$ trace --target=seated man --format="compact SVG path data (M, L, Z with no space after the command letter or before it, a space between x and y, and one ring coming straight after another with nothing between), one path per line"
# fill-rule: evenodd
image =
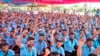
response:
M64 49L62 48L62 44L63 44L61 40L57 40L55 45L54 40L53 34L55 33L54 29L52 32L51 41L51 52L58 52L61 56L65 56Z
M69 38L65 43L64 41L64 45L65 55L68 56L74 56L72 55L76 56L76 52L78 47L78 42L74 37L74 33L69 33Z
M27 43L26 44L22 44L21 41L21 39L24 37L21 36L22 35L27 32L26 30L22 32L22 33L18 39L17 40L16 45L19 46L20 50L20 56L37 56L37 54L36 50L33 45L34 44L34 40L33 42L34 38L32 37L28 37L27 39Z
M38 56L41 56L43 53L43 51L46 47L47 49L47 44L45 40L44 42L44 35L43 34L39 34L40 36L39 35L39 40L35 42L35 47L37 51Z
M82 47L82 56L87 56L95 51L95 48L91 45L93 45L93 40L90 38L86 40L86 42Z
M0 47L1 45L0 56L14 56L15 55L14 51L8 48L8 44L4 42L2 43L1 43Z

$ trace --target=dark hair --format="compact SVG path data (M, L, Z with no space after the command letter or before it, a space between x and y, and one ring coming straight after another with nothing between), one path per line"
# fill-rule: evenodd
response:
M90 54L88 55L90 56L98 56L96 54L92 53Z
M57 52L51 52L49 56L59 56L61 55Z
M34 38L33 37L29 37L28 36L27 41L34 40Z
M9 32L14 32L14 30L13 30Z
M65 29L61 30L64 31L68 31Z
M86 42L90 41L94 41L93 40L92 38L88 38L86 41Z
M22 32L25 30L29 30L27 28L23 28Z
M22 28L19 26L17 26L17 28Z
M49 49L50 51L50 47L46 47L48 48L44 48L43 51L44 53L45 51L45 49Z
M39 36L44 36L44 34L40 33Z
M74 35L74 33L69 33L69 35Z
M28 32L32 29L28 28L27 28Z
M55 31L54 36L59 34L56 32Z
M56 40L56 42L64 42L61 40Z
M0 48L4 47L2 46L6 46L9 45L5 42L3 42L0 44Z

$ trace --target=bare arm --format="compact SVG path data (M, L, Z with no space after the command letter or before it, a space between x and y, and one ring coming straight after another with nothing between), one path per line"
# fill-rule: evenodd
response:
M52 30L51 41L51 45L54 45L54 36L55 30Z
M23 34L24 34L29 31L25 30L24 30L21 35L17 37L18 39L17 38L16 45L20 47L21 47L21 41L23 37L22 38Z

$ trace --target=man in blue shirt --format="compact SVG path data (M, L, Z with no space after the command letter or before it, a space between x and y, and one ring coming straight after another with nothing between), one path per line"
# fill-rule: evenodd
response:
M82 47L82 56L87 56L95 51L95 48L91 45L93 45L93 40L90 38L89 37L86 41L86 42Z
M39 35L39 40L35 42L35 47L37 51L38 56L41 56L43 53L43 51L46 47L47 49L47 44L45 40L44 39L44 35L43 34L39 34L40 36Z
M20 56L37 56L37 52L33 45L34 43L33 39L34 41L34 38L32 37L28 37L27 39L27 43L26 44L22 44L21 41L21 39L24 37L20 36L27 32L25 29L17 40L16 45L19 46L20 50Z
M6 41L6 39L7 39L9 34L8 34L6 26L5 28L3 28L1 35L3 40Z
M67 30L65 28L62 32L62 37L63 35L62 40L63 42L67 41L69 38L69 34Z
M13 31L11 31L9 36L7 37L6 41L7 43L10 47L14 45L16 41L16 39L14 35L15 32Z
M0 56L14 56L15 54L13 50L9 49L8 44L4 42L2 43L1 43L0 47L1 45Z
M61 40L58 40L57 39L56 44L55 46L54 40L54 36L53 36L55 32L55 30L52 31L51 42L51 52L58 52L60 55L65 56L64 49L62 48L62 44L63 44Z
M22 37L21 42L22 44L26 44L27 42L28 35L27 37L27 35L28 31L29 30L26 29L22 30L27 32L25 32L21 35Z
M17 30L16 34L17 36L21 34L22 30L20 26L17 26Z
M74 37L74 33L69 33L69 38L65 43L64 41L64 45L65 55L68 56L73 56L74 52L76 51L78 46L78 42ZM74 54L74 56L75 56L75 55Z

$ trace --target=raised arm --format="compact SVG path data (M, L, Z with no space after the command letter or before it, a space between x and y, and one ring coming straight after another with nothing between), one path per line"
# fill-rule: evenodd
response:
M94 52L94 54L97 54L97 56L100 52L100 47L96 48L96 50Z
M28 32L27 30L24 30L21 35L17 37L16 45L20 47L21 47L21 41L23 37L22 38L23 34L24 34Z
M34 35L36 32L38 25L37 20L34 24L32 36L34 36Z
M93 39L97 36L96 35L100 34L100 31L96 30L98 31L93 32L92 39L95 40Z
M51 45L54 45L54 36L55 30L52 30L51 39Z

